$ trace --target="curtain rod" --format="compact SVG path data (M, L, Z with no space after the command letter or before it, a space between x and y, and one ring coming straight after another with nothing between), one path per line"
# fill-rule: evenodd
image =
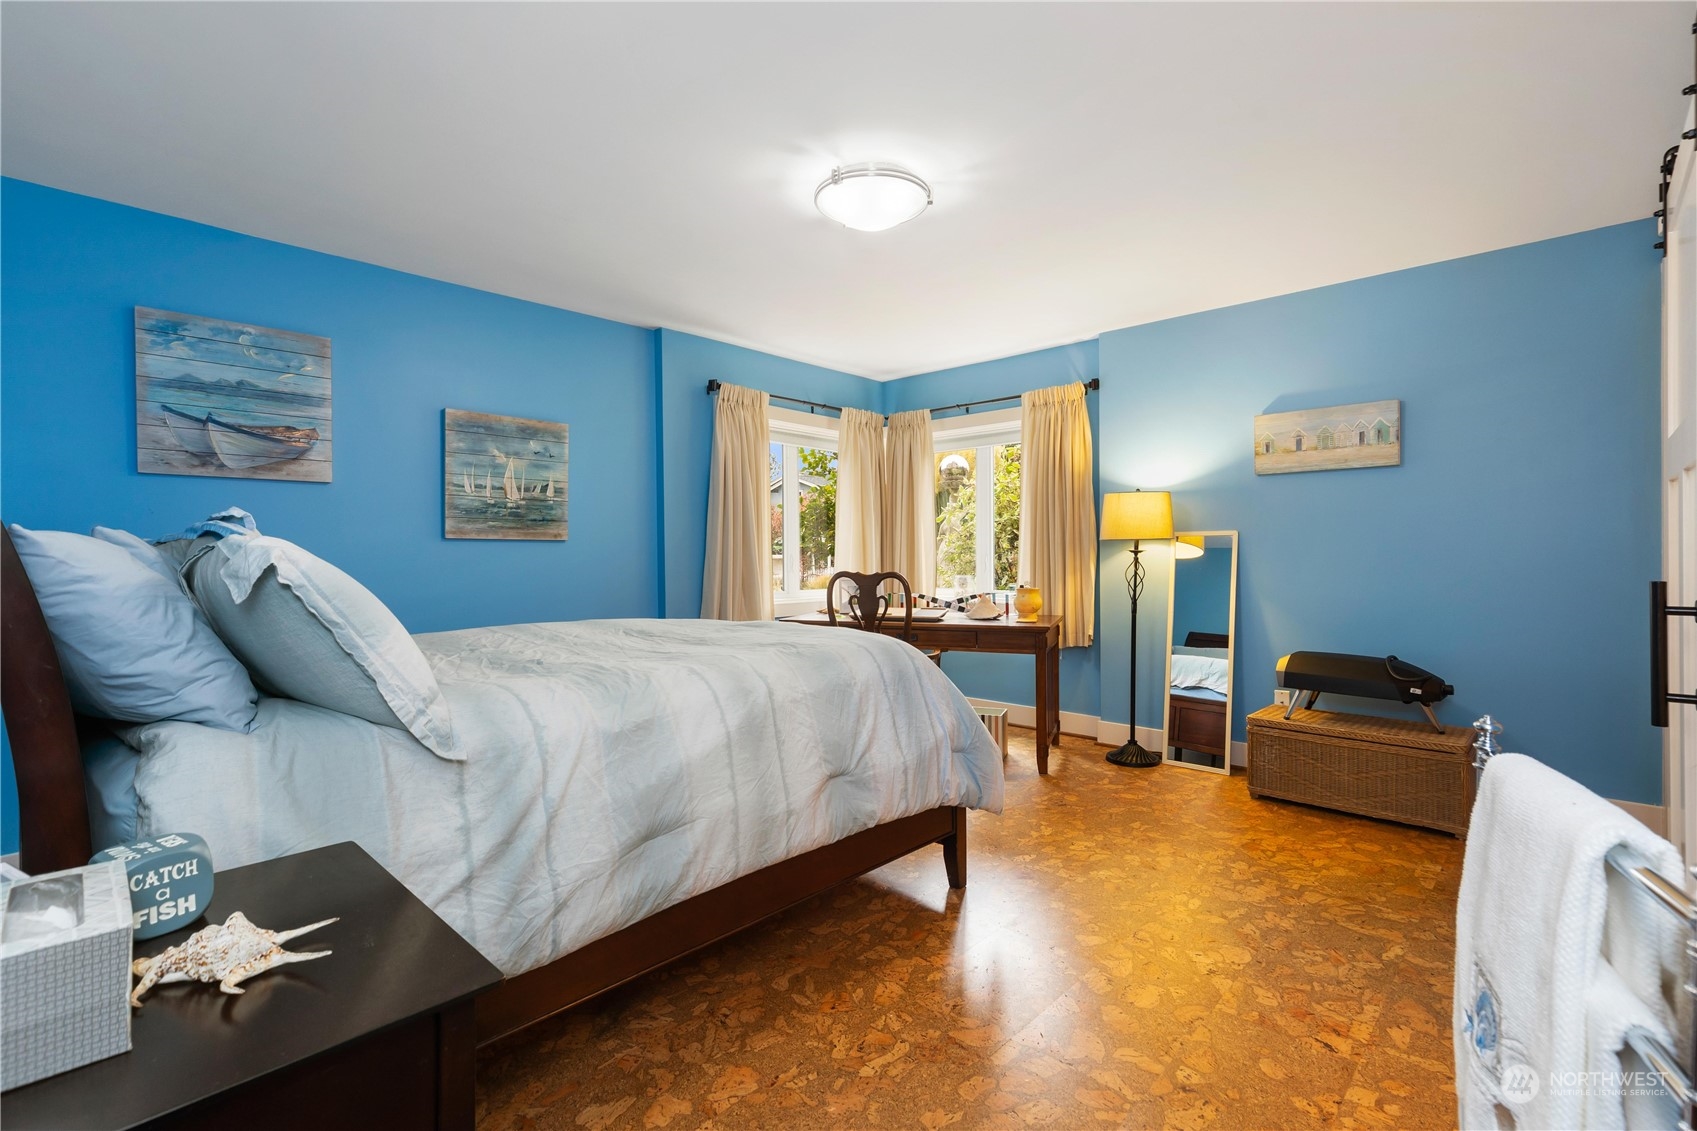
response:
M928 410L932 413L959 410L969 413L974 407L1020 400L1021 394L1010 395L934 407ZM776 394L769 394L769 399L782 401L792 404L806 406L810 412L824 410L839 413L843 411L842 407L820 402ZM707 395L713 395L721 388L721 381L712 378L706 385ZM1083 384L1087 392L1099 390L1100 385L1099 379L1093 378Z

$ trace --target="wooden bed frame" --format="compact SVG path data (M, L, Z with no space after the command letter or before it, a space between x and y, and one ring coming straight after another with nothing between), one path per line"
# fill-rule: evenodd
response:
M1166 743L1170 747L1223 758L1227 757L1226 701L1191 696L1178 689L1169 687ZM1184 646L1200 648L1229 648L1229 635L1193 631L1187 634Z
M943 807L892 821L770 866L677 904L544 966L506 980L474 1003L479 1046L574 1006L743 929L834 886L932 844L941 844L950 888L966 886L966 820L964 807ZM40 605L8 534L0 525L0 696L14 760L20 808L20 867L29 874L85 865L93 853L77 724Z

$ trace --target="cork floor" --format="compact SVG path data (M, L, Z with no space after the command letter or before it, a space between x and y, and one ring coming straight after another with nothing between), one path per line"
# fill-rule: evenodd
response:
M477 1112L480 1131L538 1128L1017 1128L1453 1128L1455 1115L1448 1025L1455 899L1462 843L1445 835L1248 797L1241 773L1229 778L1177 768L1121 769L1100 760L1105 748L1071 737L1052 756L1049 777L1035 775L1031 731L1012 730L1006 813L970 815L968 889L949 892L939 849L929 849L843 886L575 1011L517 1034L479 1054Z

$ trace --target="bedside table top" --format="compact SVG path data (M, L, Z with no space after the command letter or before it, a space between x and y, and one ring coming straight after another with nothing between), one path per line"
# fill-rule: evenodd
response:
M341 920L283 945L293 951L332 950L331 957L270 970L244 983L242 995L225 995L212 983L180 983L154 987L132 1013L132 1051L7 1092L0 1099L0 1117L8 1127L128 1128L150 1120L362 1038L475 996L501 982L501 972L358 846L348 842L216 873L215 893L206 916L182 930L135 944L135 957L154 955L238 910L260 927L281 931L339 915Z

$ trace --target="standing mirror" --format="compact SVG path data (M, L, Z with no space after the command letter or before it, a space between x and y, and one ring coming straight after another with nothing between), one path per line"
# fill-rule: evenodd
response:
M1169 590L1165 762L1225 774L1231 773L1232 674L1234 669L1237 560L1237 531L1231 531L1179 532L1174 537L1174 571Z

